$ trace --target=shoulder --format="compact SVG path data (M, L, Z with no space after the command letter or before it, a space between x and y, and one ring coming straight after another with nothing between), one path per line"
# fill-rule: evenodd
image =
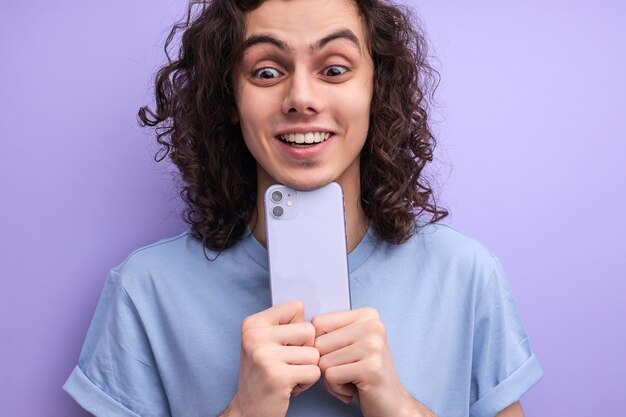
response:
M157 290L157 287L169 287L168 282L174 278L179 282L187 277L198 275L207 267L207 257L211 257L211 253L206 253L202 243L192 235L191 231L186 231L176 236L167 238L140 248L134 251L120 264L112 269L110 275L115 277L121 287L131 295L138 290L142 292Z
M203 246L199 240L193 237L191 231L186 231L176 236L163 239L149 245L140 248L134 251L119 265L113 270L120 273L129 274L137 274L144 273L151 270L168 269L188 265L189 261L197 259L199 257L204 258Z
M377 240L369 265L378 264L378 267L390 268L396 271L401 271L441 282L445 281L466 283L478 290L484 287L491 277L500 272L500 264L498 259L479 241L462 233L447 225L435 223L421 225L415 233L405 242L399 245L394 245Z
M432 255L437 255L448 258L459 259L479 259L488 261L495 257L484 245L477 240L447 225L436 223L422 226L414 233L410 240L419 249L428 251Z
M423 254L422 258L438 270L452 272L451 276L460 277L464 280L470 280L478 291L484 289L493 277L503 275L503 273L499 259L486 247L479 241L447 225L441 224L428 224L419 229L412 238L414 246L413 250Z
M470 263L492 263L496 258L486 247L477 240L464 234L449 226L442 224L422 224L407 241L398 245L386 243L375 237L375 245L379 252L383 252L387 256L397 257L408 256L424 261L449 263L453 262Z
M176 236L162 240L134 251L119 265L112 270L111 274L123 289L132 296L142 293L141 297L153 295L157 292L170 296L186 291L193 292L200 288L216 288L228 281L228 285L234 285L236 280L245 281L267 273L261 262L264 255L254 244L260 246L257 242L245 237L231 247L218 252L206 248L201 241L194 236L190 230Z

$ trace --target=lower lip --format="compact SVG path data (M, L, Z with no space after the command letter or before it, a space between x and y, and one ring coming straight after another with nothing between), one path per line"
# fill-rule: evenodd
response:
M335 136L333 133L329 138L322 142L315 144L303 147L296 146L292 146L285 143L281 139L276 138L282 151L287 154L291 157L297 159L309 159L314 158L318 156L325 151L325 149L329 146L331 141L333 141Z

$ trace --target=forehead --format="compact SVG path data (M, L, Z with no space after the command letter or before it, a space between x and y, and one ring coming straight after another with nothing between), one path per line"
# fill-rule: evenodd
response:
M365 35L363 25L356 6L352 0L266 0L258 8L246 13L246 39L261 34L277 37L296 47L312 44L329 33L338 30L347 29L351 31L358 37L361 44L365 44Z

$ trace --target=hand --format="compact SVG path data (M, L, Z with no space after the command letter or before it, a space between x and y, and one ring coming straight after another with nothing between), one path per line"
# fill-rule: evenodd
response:
M314 346L315 330L312 324L304 321L304 311L302 302L292 302L275 306L246 318L242 324L242 340L239 383L236 393L225 415L269 417L277 417L286 415L291 395L296 395L312 386L322 375L317 365L319 358L319 352Z
M387 342L385 328L376 310L372 308L363 308L358 310L335 312L317 316L311 321L316 330L315 346L321 355L319 365L327 387L330 393L345 403L349 403L355 395L358 400L361 410L366 417L397 416L404 414L409 415L420 415L426 409L410 396L398 379Z

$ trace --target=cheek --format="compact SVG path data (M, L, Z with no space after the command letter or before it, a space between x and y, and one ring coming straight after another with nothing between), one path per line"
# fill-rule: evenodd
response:
M242 129L244 121L249 124L250 119L254 117L255 111L254 113L255 106L254 104L257 99L254 95L254 91L250 89L245 80L239 80L234 83L236 111L239 123L242 123Z
M344 111L349 113L351 121L355 129L357 128L361 131L365 130L367 133L371 110L371 104L373 93L373 73L371 76L363 75L360 79L344 96L343 105Z
M276 107L269 93L252 88L244 89L240 90L236 100L237 110L239 120L243 127L254 132L263 126L267 127L272 118L272 112Z
M349 115L351 118L351 124L355 134L359 135L360 139L364 142L368 132L371 109L371 95L361 93L353 97L352 106L349 107ZM348 110L347 106L346 110Z
M253 156L257 159L259 155L257 149L261 147L255 135L254 129L252 129L249 125L245 123L241 123L242 136L243 136L246 146ZM249 119L244 119L247 120Z
M255 142L255 134L258 133L262 118L259 112L259 108L253 105L252 100L237 100L237 113L239 122L245 142L248 148L254 147Z

